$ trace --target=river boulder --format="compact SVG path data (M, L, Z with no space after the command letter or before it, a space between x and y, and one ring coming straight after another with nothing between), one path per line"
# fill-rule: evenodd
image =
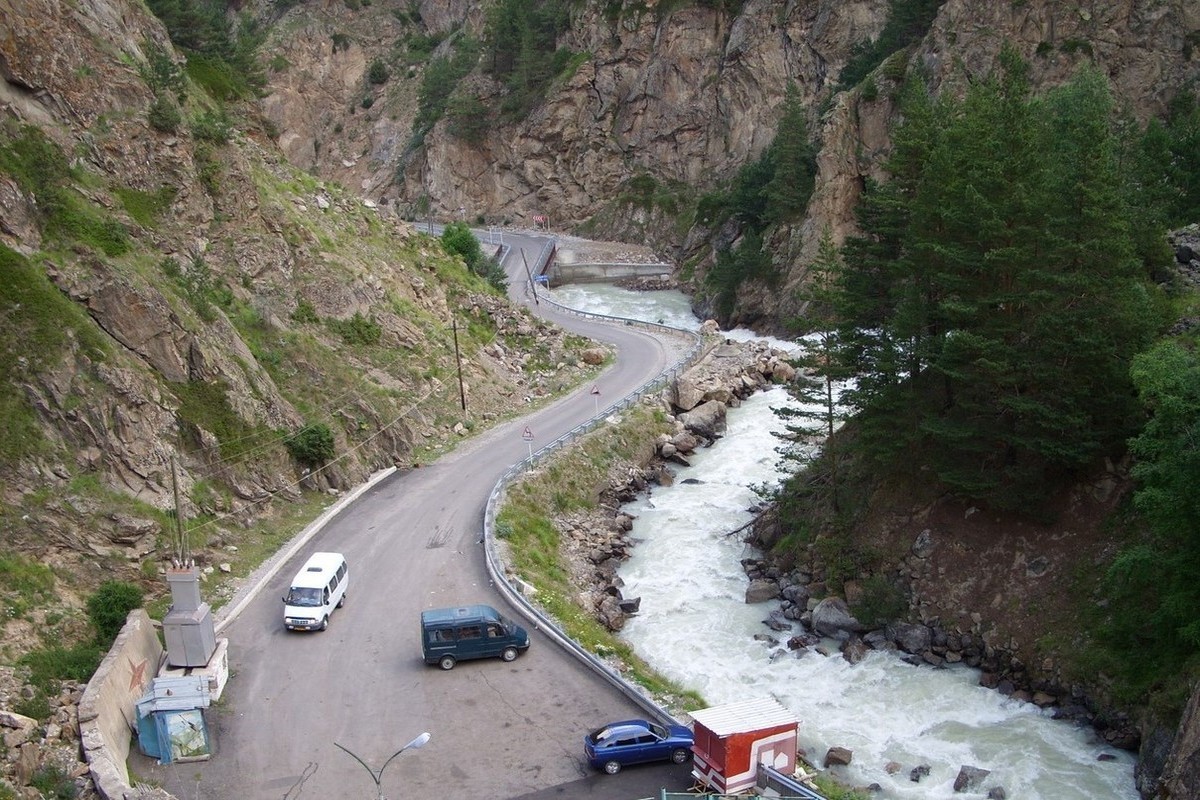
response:
M726 416L727 408L725 404L718 401L708 401L687 412L680 414L678 418L686 429L706 439L714 440L720 437L726 431Z
M848 633L858 633L865 630L864 626L852 615L845 600L839 597L834 596L823 599L813 610L811 617L811 626L818 634L835 638L845 638Z

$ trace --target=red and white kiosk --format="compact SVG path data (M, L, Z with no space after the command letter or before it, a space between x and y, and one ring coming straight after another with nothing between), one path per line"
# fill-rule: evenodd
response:
M693 778L707 790L722 794L736 794L754 788L759 764L767 764L785 775L792 775L796 768L798 719L773 698L762 698L698 710L691 713L694 723Z

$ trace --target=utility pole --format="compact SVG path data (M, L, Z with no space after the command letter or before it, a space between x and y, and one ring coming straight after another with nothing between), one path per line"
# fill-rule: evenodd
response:
M178 466L176 456L172 454L171 458L172 478L175 512L177 541L176 545L175 564L176 568L183 568L189 565L190 559L190 554L187 542L187 537L183 527L183 511L179 488Z
M536 288L536 282L534 282L523 248L521 252L527 274L527 278L529 282L535 303L535 305L540 305Z
M461 358L457 334L456 319L452 314L452 328L454 340L458 380L460 391L460 401L463 412L466 412L466 406L465 393L462 373Z

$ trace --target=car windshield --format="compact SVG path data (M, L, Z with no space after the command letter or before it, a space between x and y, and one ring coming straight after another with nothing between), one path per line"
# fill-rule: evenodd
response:
M292 587L286 599L288 605L304 607L316 607L322 605L322 593L320 589L314 588L304 588Z

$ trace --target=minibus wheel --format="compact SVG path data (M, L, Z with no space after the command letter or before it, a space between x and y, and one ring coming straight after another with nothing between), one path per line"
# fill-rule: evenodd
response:
M320 626L320 630L323 631L327 630L329 622L327 614L324 618L323 616Z
M510 662L516 659L519 653L515 647L511 647L511 646L504 649L501 655L502 660L506 662Z
M449 655L445 655L440 658L439 665L443 670L452 670L456 663L455 657Z

